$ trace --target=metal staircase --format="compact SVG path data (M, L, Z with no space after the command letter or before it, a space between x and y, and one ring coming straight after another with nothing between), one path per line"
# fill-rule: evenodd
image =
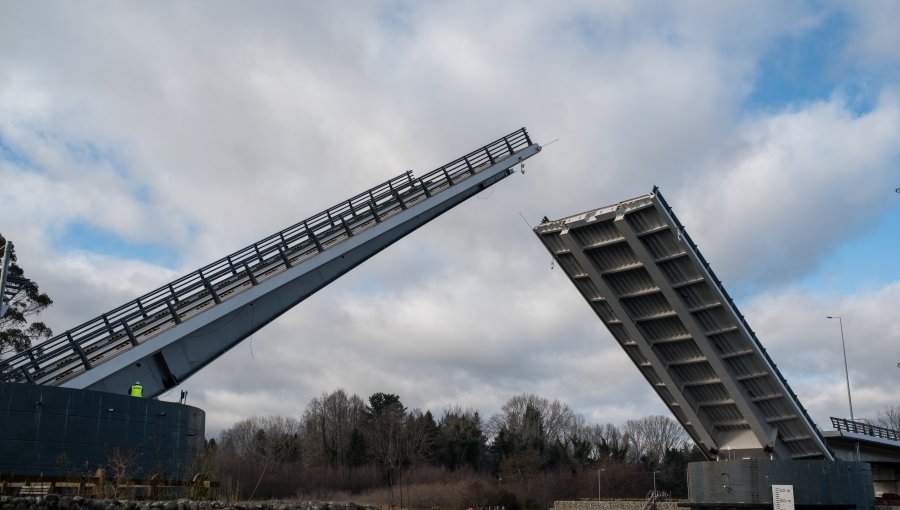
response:
M642 510L651 510L656 508L656 502L669 498L669 494L663 491L658 491L654 489L654 490L649 491Z
M410 171L400 175L106 313L0 362L0 382L21 382L123 393L136 379L142 381L145 396L154 397L175 386L263 326L365 260L451 208L515 172L514 167L541 150L522 128L417 178Z

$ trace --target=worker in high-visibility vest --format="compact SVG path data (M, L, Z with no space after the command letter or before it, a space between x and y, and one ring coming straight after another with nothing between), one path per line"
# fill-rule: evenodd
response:
M137 381L130 387L129 391L129 395L136 397L142 397L142 387L139 381Z

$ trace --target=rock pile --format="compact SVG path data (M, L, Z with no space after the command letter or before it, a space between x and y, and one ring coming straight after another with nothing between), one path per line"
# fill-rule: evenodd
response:
M249 502L234 503L227 501L203 501L183 499L163 501L141 501L110 499L94 499L77 496L62 496L52 494L44 496L0 496L0 510L380 510L375 506L358 505L354 503L336 503L307 501Z

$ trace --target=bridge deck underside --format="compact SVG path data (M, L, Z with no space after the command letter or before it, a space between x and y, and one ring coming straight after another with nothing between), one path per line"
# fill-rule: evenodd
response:
M593 310L689 434L711 459L717 456L794 458L832 458L821 436L698 251L658 192L555 221L545 221L534 230Z

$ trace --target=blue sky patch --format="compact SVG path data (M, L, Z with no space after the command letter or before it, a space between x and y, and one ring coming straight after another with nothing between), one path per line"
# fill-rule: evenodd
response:
M863 290L879 288L889 281L900 281L900 267L897 263L897 255L900 251L900 238L897 234L900 230L900 194L893 193L887 199L894 199L896 203L892 209L888 210L872 228L860 238L848 240L827 255L816 273L803 280L802 286L814 292L821 293L833 292L852 293Z
M0 160L8 161L23 169L34 169L35 166L27 155L17 150L13 147L0 135Z
M822 23L813 29L794 35L787 35L779 39L760 60L753 91L744 102L744 109L749 111L766 110L779 110L792 105L803 105L827 99L837 90L849 95L864 90L860 87L854 88L839 58L850 36L852 27L848 19L837 9L826 15ZM858 102L848 99L851 105ZM865 100L862 105L870 104Z
M88 166L108 165L120 176L127 179L129 176L129 169L120 156L112 149L104 149L89 141L83 140L79 141L71 141L65 142L65 149L73 160L77 163Z
M897 234L900 230L900 196L891 189L889 199L895 199L894 207L882 213L866 232L857 237L849 239L829 250L823 250L816 268L807 276L799 280L793 280L784 283L791 285L796 284L814 293L821 294L849 294L880 289L886 282L900 281L900 266L896 262L897 255L900 251L900 238ZM752 278L747 278L742 280L724 281L723 284L739 308L774 286L771 282L757 281Z
M66 250L80 250L99 254L110 255L126 259L138 260L172 269L177 269L180 263L180 255L171 247L156 243L138 243L130 241L109 230L82 222L77 222L69 225L65 232L59 237L58 242Z

